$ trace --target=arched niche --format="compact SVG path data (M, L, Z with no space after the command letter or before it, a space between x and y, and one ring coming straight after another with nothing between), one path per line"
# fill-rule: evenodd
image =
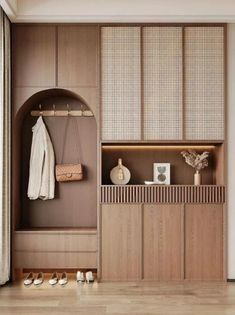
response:
M16 116L13 133L14 135L13 166L15 178L13 182L13 207L15 211L15 223L17 229L46 228L59 228L96 227L97 222L97 128L95 117L80 117L70 118L64 152L64 159L63 163L76 163L81 160L84 170L84 180L76 182L56 183L55 195L55 199L46 201L38 200L31 201L27 196L27 192L29 173L29 166L32 137L32 128L39 117L31 117L31 110L38 110L40 103L43 110L53 109L54 103L56 110L67 109L68 103L70 110L84 108L89 109L88 105L81 97L70 91L62 89L49 89L37 93L31 96L21 107ZM43 117L45 123L53 144L56 158L56 163L61 163L62 146L67 117ZM76 147L80 148L78 155ZM78 131L76 131L76 122Z

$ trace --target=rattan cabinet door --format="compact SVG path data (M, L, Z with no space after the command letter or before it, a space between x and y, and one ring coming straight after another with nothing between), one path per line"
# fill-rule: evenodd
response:
M224 140L224 27L213 27L191 26L185 28L185 59L184 57L185 69L185 135L187 140Z
M102 140L141 140L141 77L140 73L141 65L140 57L141 53L140 46L140 27L132 27L119 26L115 27L102 27L101 32L101 98L102 108L101 113L102 125Z
M175 27L143 27L143 115L143 126L144 140L182 140L182 107L182 46L182 27Z

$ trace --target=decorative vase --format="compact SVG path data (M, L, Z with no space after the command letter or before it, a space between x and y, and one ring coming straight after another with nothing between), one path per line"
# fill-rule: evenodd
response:
M110 178L113 184L119 185L123 185L127 184L130 180L131 176L130 171L122 164L122 160L120 157L118 160L118 165L111 170L110 174Z
M195 174L194 175L194 185L201 185L201 175L198 170L197 170Z

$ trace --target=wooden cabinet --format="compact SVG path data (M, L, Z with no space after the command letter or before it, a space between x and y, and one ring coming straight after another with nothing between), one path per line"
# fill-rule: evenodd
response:
M54 87L56 84L56 27L47 25L32 25L28 26L18 25L13 25L12 38L12 55L13 69L13 83L14 87Z
M141 248L141 205L113 204L102 205L101 213L102 217L101 248L102 253L101 258L101 274L102 280L120 280L124 281L133 280L139 280L141 277L141 255L142 257Z
M58 86L67 87L94 87L98 86L98 46L99 30L98 26L70 26L66 25L58 27Z
M16 231L14 234L14 268L25 269L39 269L46 268L44 269L53 268L73 268L77 269L82 268L97 268L97 234L96 229L91 229L85 228L83 229L73 229L69 230L63 229L59 230L53 229Z
M223 280L223 249L223 205L217 204L189 204L185 206L185 278L191 280Z
M172 26L113 27L102 27L101 63L102 127L102 140L224 140L225 67L224 44L224 26Z
M101 82L102 90L101 94L102 98L102 140L141 140L141 84L140 73L141 69L140 52L140 27L122 27L102 27L101 36Z
M143 220L143 278L147 280L178 280L183 279L183 255L182 257L183 249L183 206L179 204L156 204L152 205L144 205Z

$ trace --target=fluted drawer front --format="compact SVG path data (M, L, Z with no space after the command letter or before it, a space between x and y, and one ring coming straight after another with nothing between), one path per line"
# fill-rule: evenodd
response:
M153 185L155 186L137 185L120 186L108 185L102 185L101 188L101 203L225 203L225 187L223 186L212 185L190 186L176 186L178 185L161 186Z

